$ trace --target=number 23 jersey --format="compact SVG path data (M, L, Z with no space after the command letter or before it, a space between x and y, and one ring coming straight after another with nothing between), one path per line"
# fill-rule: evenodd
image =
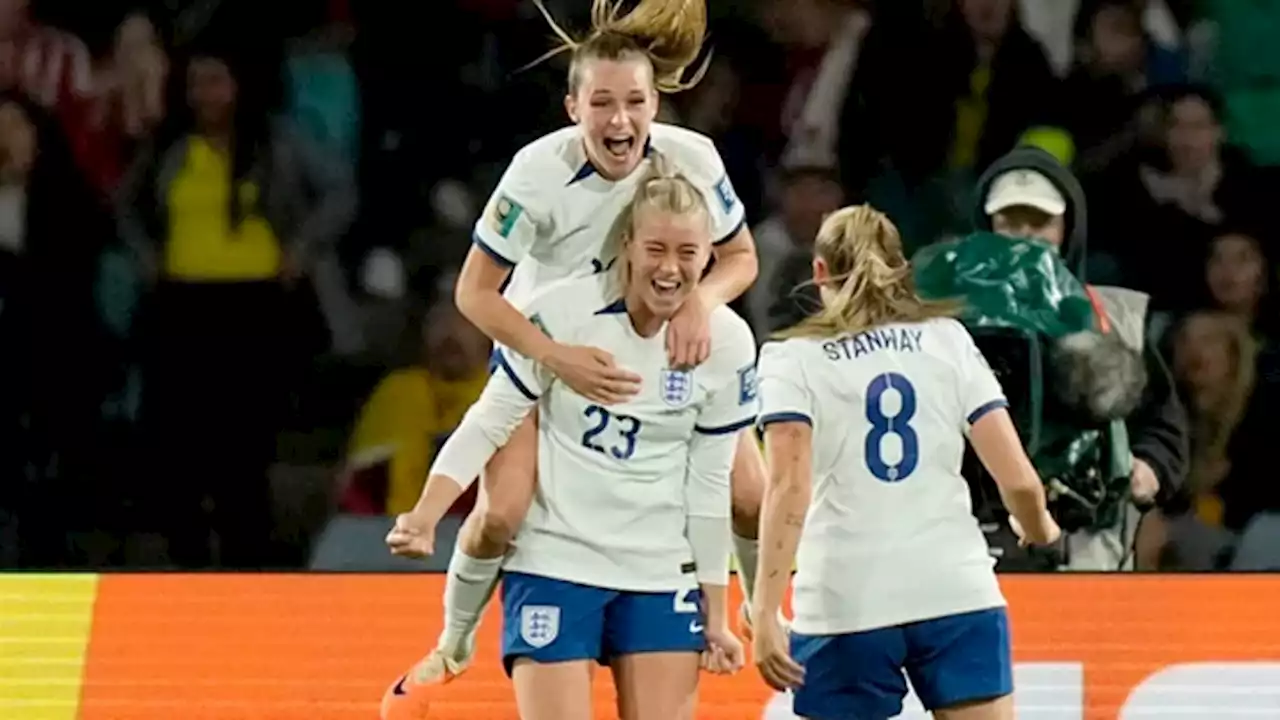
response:
M918 323L886 325L853 335L793 339L765 344L760 355L760 424L796 420L813 426L812 496L798 553L793 595L796 632L808 634L850 633L1005 605L984 538L973 515L968 485L960 474L968 427L986 412L1007 405L1001 387L965 328L956 320L938 319Z
M504 347L498 363L517 391L538 409L538 482L533 503L520 530L506 569L599 587L632 591L673 591L697 585L692 572L692 550L684 534L688 515L726 519L730 514L729 478L737 432L755 422L757 408L755 343L747 323L725 306L711 313L711 352L705 363L687 372L668 368L664 326L651 338L637 334L621 301L609 298L607 274L563 281L537 294L523 309L532 322L560 343L597 347L612 354L616 363L642 377L640 393L626 403L605 407L580 396L563 383L551 380L544 368Z

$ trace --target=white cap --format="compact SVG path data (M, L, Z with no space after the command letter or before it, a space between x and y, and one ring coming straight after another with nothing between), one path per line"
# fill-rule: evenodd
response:
M1067 207L1067 201L1055 185L1043 174L1035 170L1027 169L1014 169L999 175L990 185L984 208L986 214L991 215L1015 206L1029 206L1054 216L1062 215Z

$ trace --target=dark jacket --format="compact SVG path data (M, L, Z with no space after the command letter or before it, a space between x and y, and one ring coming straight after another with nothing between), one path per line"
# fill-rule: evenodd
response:
M1148 379L1142 403L1126 423L1133 455L1149 464L1159 479L1161 487L1156 503L1166 503L1183 484L1188 464L1188 422L1186 412L1177 395L1172 375L1155 344L1145 343L1143 349ZM1014 150L997 160L979 179L975 223L980 229L991 230L990 218L981 210L990 185L997 176L1011 169L1033 169L1039 171L1054 183L1067 199L1066 236L1062 250L1063 258L1082 282L1087 282L1087 213L1083 189L1073 174L1048 153L1037 148L1023 147Z

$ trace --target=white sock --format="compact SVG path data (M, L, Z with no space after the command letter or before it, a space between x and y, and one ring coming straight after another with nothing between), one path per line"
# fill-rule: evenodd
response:
M456 659L461 659L471 653L474 642L474 633L497 584L504 558L475 558L467 555L456 544L448 568L444 597L445 622L437 647Z
M733 533L734 554L737 561L737 573L739 584L745 599L745 604L749 609L752 599L758 562L759 549L757 540L745 538Z

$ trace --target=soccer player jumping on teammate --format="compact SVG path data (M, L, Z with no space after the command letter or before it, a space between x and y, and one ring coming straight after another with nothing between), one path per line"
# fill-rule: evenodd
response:
M688 180L651 168L619 218L620 258L610 272L563 281L536 293L522 312L560 342L597 347L621 359L642 378L641 390L626 402L606 406L555 380L545 365L509 349L499 350L497 370L479 399L444 446L431 471L424 497L444 486L454 491L473 477L534 409L539 412L537 492L503 576L503 661L512 678L523 720L588 720L592 719L591 665L597 661L611 666L622 720L692 719L700 665L722 673L739 669L744 651L730 628L727 591L730 548L730 475L740 430L750 427L756 416L755 343L747 323L723 305L711 313L709 357L693 369L672 368L662 334L697 287L712 250L711 213L703 193ZM384 718L419 717L430 698L402 680L385 697ZM432 538L401 521L387 539L394 552L413 555L430 551Z
M674 92L688 86L681 77L698 56L706 29L706 9L703 0L642 0L625 14L611 0L595 0L591 34L575 41L553 24L572 56L565 106L574 124L545 136L520 149L502 178L475 229L475 242L462 269L456 292L459 310L499 345L533 359L565 385L604 407L627 402L651 382L619 367L612 356L601 349L546 334L513 308L552 281L605 271L617 258L617 249L606 243L610 230L652 163L659 158L695 186L707 204L717 263L665 326L665 341L671 368L685 370L706 360L710 348L709 317L749 287L757 272L754 244L723 163L710 139L691 131L655 122L660 92ZM536 483L536 413L532 414L484 469L479 503L464 524L449 567L444 598L445 626L434 651L409 671L410 684L446 682L465 670L474 652L474 631L490 598L511 539L525 517ZM741 435L733 478L735 546L746 590L756 563L756 528L764 471L759 449L748 432ZM453 500L452 487L424 499L417 510L400 521L428 536Z
M842 209L824 221L816 241L812 276L823 300L821 310L761 349L761 416L769 475L762 520L762 554L753 609L755 661L766 681L777 690L794 689L794 713L812 720L883 720L900 715L907 690L904 670L922 703L940 720L1002 720L1013 717L1011 652L1005 605L983 535L972 512L968 486L960 474L966 435L995 481L1025 543L1051 544L1061 532L1047 510L1044 489L1016 434L1001 387L950 304L920 300L897 232L887 217L866 205ZM796 563L791 639L774 618L790 579L793 559Z

